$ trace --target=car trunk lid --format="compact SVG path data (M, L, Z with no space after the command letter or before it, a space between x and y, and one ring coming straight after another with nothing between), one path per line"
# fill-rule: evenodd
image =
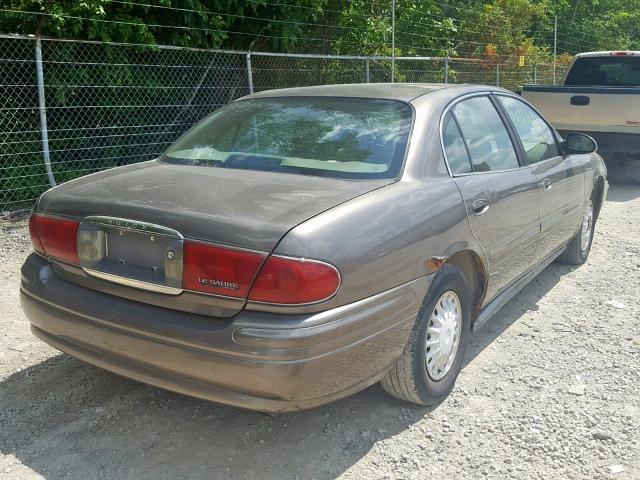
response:
M175 165L152 161L101 172L69 182L47 192L38 204L38 213L74 218L81 221L78 236L78 246L86 250L80 255L84 273L95 277L90 281L83 281L80 275L75 280L91 288L99 288L103 283L94 281L96 276L104 282L120 283L129 289L145 289L145 284L158 287L146 289L156 293L140 295L140 300L152 303L157 296L182 295L182 242L191 240L233 248L239 251L270 253L289 230L308 219L337 205L389 183L394 180L351 181L311 176L200 166ZM224 303L224 316L233 315L243 307L246 296L244 289L238 300L233 302L209 294L206 301L214 307ZM189 302L174 302L176 308L186 310ZM157 304L168 305L165 298ZM126 296L131 299L131 292L126 290ZM114 288L104 289L113 294ZM202 281L218 281L207 278Z

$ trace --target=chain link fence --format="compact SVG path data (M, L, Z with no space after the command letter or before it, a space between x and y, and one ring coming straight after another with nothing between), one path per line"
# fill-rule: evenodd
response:
M0 208L4 210L22 207L35 198L48 187L41 151L37 87L36 83L33 42L22 41L0 38Z
M105 169L156 158L191 125L221 106L250 92L278 88L324 84L378 82L391 82L392 63L389 58L258 53L105 43L0 35L0 212L31 207L38 196L54 182L59 183ZM491 65L481 61L434 58L396 58L393 79L398 82L439 82L495 84L514 89L525 83L552 83L550 66L520 67Z

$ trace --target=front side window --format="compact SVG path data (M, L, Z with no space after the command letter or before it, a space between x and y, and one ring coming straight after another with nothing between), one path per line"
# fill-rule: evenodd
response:
M519 167L516 151L506 128L491 100L485 96L468 98L456 104L452 110L461 132L466 142L474 171L481 172L505 170Z
M513 123L523 145L529 163L536 163L551 158L558 157L560 153L553 133L544 120L531 108L523 102L512 97L498 96L499 100Z
M304 174L341 178L369 179L374 178L395 178L401 170L408 142L413 116L412 107L400 101L357 98L312 97L282 97L243 100L232 103L202 121L171 146L161 160L174 163Z

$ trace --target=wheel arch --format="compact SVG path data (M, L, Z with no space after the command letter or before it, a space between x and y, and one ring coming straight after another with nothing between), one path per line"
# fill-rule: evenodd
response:
M595 210L594 214L596 221L600 213L601 208L604 202L604 198L605 182L604 177L598 176L595 181L593 188L593 192L592 195L595 195Z
M472 250L464 249L456 252L447 258L444 263L452 265L460 269L471 290L473 306L471 318L472 325L479 314L486 294L488 282L488 274L480 256Z

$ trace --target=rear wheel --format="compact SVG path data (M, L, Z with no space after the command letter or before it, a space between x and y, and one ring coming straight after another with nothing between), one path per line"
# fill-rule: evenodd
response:
M568 245L565 250L558 258L559 262L572 265L580 265L585 263L588 257L592 243L596 220L594 206L594 199L593 196L587 202L583 216L582 226L572 241Z
M443 265L435 275L418 317L412 333L402 354L381 382L384 389L389 393L401 399L424 405L433 405L442 401L452 389L462 366L470 331L470 290L461 271L451 265Z

